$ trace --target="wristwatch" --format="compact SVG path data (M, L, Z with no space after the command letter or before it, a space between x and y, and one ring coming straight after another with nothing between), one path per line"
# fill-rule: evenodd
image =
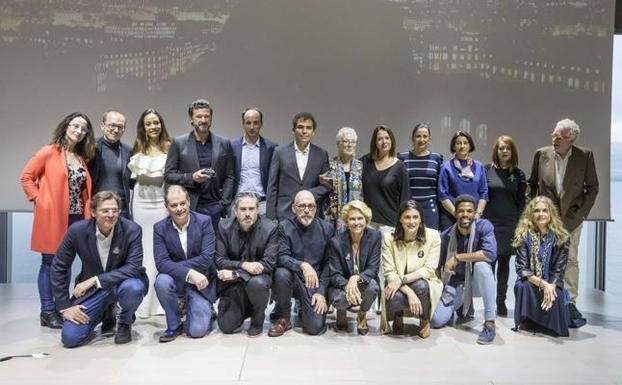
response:
M238 272L234 270L233 272L232 270L232 279L236 279L240 277L239 276Z

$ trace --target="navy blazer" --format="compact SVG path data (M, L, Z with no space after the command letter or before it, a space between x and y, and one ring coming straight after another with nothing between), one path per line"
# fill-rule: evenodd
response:
M145 294L148 289L149 283L143 265L142 230L139 225L120 216L114 228L114 232L106 266L102 266L97 247L96 224L94 219L78 221L69 227L61 244L58 249L51 266L51 276L53 292L56 300L57 309L62 310L72 306L72 301L69 295L69 288L71 272L71 266L77 254L80 259L83 268L76 278L76 285L96 275L103 289L109 289L130 278L138 278L142 280L145 286ZM80 298L81 302L98 290L91 290L84 296Z
M319 208L331 188L319 182L319 175L329 171L329 164L328 153L323 149L313 144L309 144L309 154L307 166L302 179L299 174L293 141L287 145L276 148L271 162L267 191L266 216L271 219L283 220L294 217L291 206L295 196L300 190L309 190L313 195ZM318 215L322 210L318 208Z
M354 261L351 241L350 232L347 230L338 234L331 239L328 246L328 251L330 267L330 281L332 286L341 289L345 287L349 279L354 273ZM373 280L379 283L379 272L381 257L381 248L382 236L381 232L370 228L366 228L361 239L359 249L359 271L358 275L366 285Z
M192 174L200 169L200 165L196 148L196 140L193 132L175 137L169 149L165 166L165 181L169 184L175 184L184 186L188 190L190 197L192 210L196 209L198 201L198 187L201 186L193 181ZM216 173L214 180L209 180L204 183L216 183L218 188L220 202L223 207L223 213L227 209L233 199L234 176L233 172L234 160L231 144L229 140L216 135L212 131L210 133L212 144L212 167Z
M98 192L101 191L101 187L105 179L110 176L105 174L104 162L102 155L102 150L104 138L101 137L96 140L96 147L95 157L89 162L88 167L92 180L92 196ZM125 203L127 207L123 208L130 212L130 202L131 196L130 192L131 184L131 173L127 167L129 160L132 155L132 148L128 145L120 142L120 149L121 159L124 166L122 173L122 183L125 196Z
M260 154L260 173L261 181L264 192L267 194L268 177L270 169L270 165L274 150L278 145L271 141L260 136L259 140ZM231 143L235 159L234 174L235 181L234 196L238 191L240 180L243 140L243 136L233 141Z
M206 299L213 303L216 299L217 273L214 262L215 244L215 235L210 217L196 212L190 212L190 220L187 231L187 256L182 248L178 233L170 216L154 224L154 257L157 269L161 273L169 275L179 282L185 282L190 268L203 274L208 278L209 284L206 288L200 291Z

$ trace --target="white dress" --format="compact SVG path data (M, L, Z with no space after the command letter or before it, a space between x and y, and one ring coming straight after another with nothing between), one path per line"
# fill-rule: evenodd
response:
M147 318L153 315L160 315L165 314L155 294L154 284L157 273L153 250L153 225L168 215L164 203L164 168L167 156L163 154L152 156L139 153L131 156L128 167L132 173L132 178L136 180L133 190L131 206L132 210L133 220L142 227L143 259L143 263L150 282L150 288L137 311L137 315L142 318Z

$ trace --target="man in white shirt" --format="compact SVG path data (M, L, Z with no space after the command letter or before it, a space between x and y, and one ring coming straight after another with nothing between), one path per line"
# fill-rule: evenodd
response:
M216 269L214 264L215 236L210 217L190 210L191 205L188 192L184 187L177 185L168 185L165 194L165 204L170 216L154 224L154 257L159 274L155 281L156 294L165 312L168 328L159 336L159 341L163 343L173 341L184 332L191 338L201 338L211 330L212 306L216 299ZM186 305L187 312L185 329L182 320L182 312L179 305L179 300Z
M63 315L62 342L65 347L76 347L87 343L92 336L94 328L103 320L102 331L105 332L105 313L116 304L120 307L119 320L115 337L115 344L123 344L131 341L131 326L134 321L134 313L142 301L148 287L148 279L142 266L143 253L142 246L142 229L135 223L120 216L120 197L112 191L101 191L93 196L91 203L92 219L79 221L69 227L53 261L51 270L52 284L57 307ZM83 264L70 298L69 291L72 264L77 254Z
M572 326L579 327L585 325L585 320L576 307L576 300L578 293L579 274L578 257L578 248L583 220L587 217L595 201L599 188L594 159L592 151L575 145L581 130L575 121L568 119L563 119L557 123L551 135L553 145L542 148L536 151L533 162L531 175L528 181L529 188L528 195L530 199L540 195L551 198L556 205L565 227L571 234L569 249L568 263L565 275L564 284L570 295L569 311Z

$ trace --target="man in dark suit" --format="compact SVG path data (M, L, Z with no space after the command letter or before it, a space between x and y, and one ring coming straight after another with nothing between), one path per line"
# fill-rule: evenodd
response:
M189 192L192 210L210 216L215 230L221 217L226 213L232 199L234 184L234 157L229 140L216 135L210 131L213 114L213 110L208 101L200 98L190 104L188 110L190 122L194 129L192 132L175 137L169 149L165 167L165 181L170 184L176 184L184 186Z
M52 285L57 306L64 318L62 330L62 342L65 347L77 347L88 342L96 325L102 321L102 334L106 334L114 325L114 308L116 301L121 309L115 339L115 344L123 344L131 341L131 325L134 321L134 314L141 302L148 287L148 279L142 266L143 253L142 246L142 231L138 224L119 216L119 197L113 191L102 191L92 196L91 207L94 219L79 221L70 226L53 260L51 270ZM76 280L76 284L70 298L69 293L71 266L77 254L82 262L82 269Z
M155 288L158 298L166 313L167 329L159 338L159 342L169 342L177 338L184 330L178 301L181 300L187 310L186 321L186 334L193 338L200 338L206 335L210 330L212 314L212 305L216 300L216 270L214 264L214 251L215 237L210 217L191 211L188 192L181 185L169 185L165 193L165 204L170 216L154 224L154 257L159 274L155 281Z
M235 159L235 193L249 191L254 193L258 198L260 202L260 214L266 214L266 195L270 165L274 150L277 146L275 143L261 136L260 131L263 125L263 114L258 108L247 108L242 114L242 124L244 131L243 136L231 142Z
M575 121L568 119L563 119L557 123L551 135L554 145L541 148L535 153L530 177L528 181L528 195L530 199L539 195L549 197L556 205L565 227L571 234L569 248L568 263L564 279L564 285L570 295L569 313L573 326L578 327L585 324L585 320L576 307L576 300L578 293L579 272L578 257L578 249L583 221L588 215L595 202L599 189L599 185L592 151L575 145L581 130Z
M248 337L256 337L262 334L266 308L270 295L270 288L272 284L272 273L275 267L278 249L278 228L276 224L258 215L259 207L259 200L253 192L239 192L234 202L234 211L235 215L222 221L219 225L216 248L216 264L218 268L218 276L222 283L220 287L218 321L221 331L226 334L232 333L240 328L245 319L251 317L248 332Z
M130 218L129 206L130 198L130 178L131 174L127 167L130 158L132 154L132 148L120 141L125 129L125 124L126 120L123 114L117 111L112 110L104 113L102 118L101 129L104 136L97 139L95 156L88 166L92 181L92 194L106 190L115 192L121 198L121 215L126 218Z
M330 189L327 185L321 184L319 176L329 170L329 161L327 152L323 149L312 144L311 140L315 134L316 126L315 118L309 113L303 112L294 116L293 127L294 141L287 145L281 146L275 149L270 168L267 191L267 204L266 213L269 218L281 220L295 216L291 209L295 194L303 189L311 192L319 206Z

